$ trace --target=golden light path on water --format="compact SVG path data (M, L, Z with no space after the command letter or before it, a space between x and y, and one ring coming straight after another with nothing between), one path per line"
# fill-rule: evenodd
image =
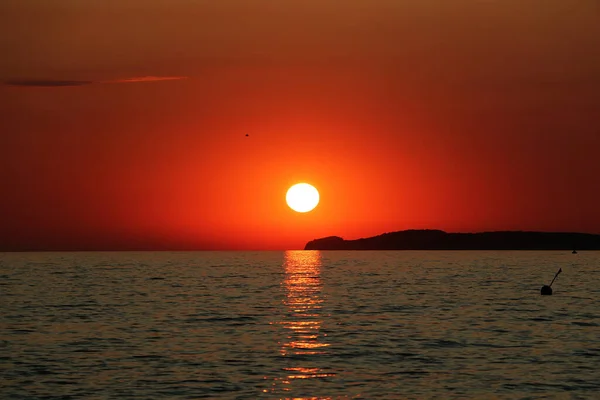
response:
M286 295L284 302L287 312L283 320L279 322L285 329L286 334L285 340L280 343L280 354L285 357L289 357L297 364L283 369L287 374L282 377L275 378L273 390L287 392L291 391L295 381L334 377L335 373L327 372L316 366L314 362L322 355L326 354L327 349L330 345L327 341L326 334L320 331L323 322L321 311L323 300L321 296L322 283L320 274L322 264L320 251L286 251L284 261L285 274L282 283ZM297 400L308 400L314 397L292 397Z

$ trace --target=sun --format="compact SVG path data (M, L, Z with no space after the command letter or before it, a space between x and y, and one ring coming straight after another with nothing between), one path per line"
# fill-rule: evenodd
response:
M289 207L294 211L304 213L313 210L319 202L319 193L315 187L306 183L298 183L289 188L286 195L286 201Z

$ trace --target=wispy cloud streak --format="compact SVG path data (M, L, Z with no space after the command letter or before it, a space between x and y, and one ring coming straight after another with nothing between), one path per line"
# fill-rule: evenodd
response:
M136 77L120 79L103 81L98 83L128 83L147 82L164 81L179 80L186 79L189 77L181 76L145 76L141 77Z
M188 77L182 76L143 76L141 77L135 77L101 81L79 80L58 80L48 79L44 80L38 79L13 79L4 81L3 84L8 86L29 87L44 87L48 88L57 87L74 87L94 84L113 83L140 83L147 82L168 81L188 79Z
M9 80L2 82L6 85L12 86L35 87L60 87L79 86L88 85L94 83L93 81L64 80L29 80L25 79L23 80Z

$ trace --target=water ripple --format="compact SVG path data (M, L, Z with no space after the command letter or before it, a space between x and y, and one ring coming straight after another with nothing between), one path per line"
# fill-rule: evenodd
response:
M580 251L575 266L572 255L553 252L204 252L190 253L4 253L0 259L0 279L2 298L0 305L0 391L5 398L42 399L183 398L256 399L489 398L594 398L600 390L600 376L598 372L600 311L597 302L600 254ZM539 296L539 287L550 279L558 267L564 268L551 297Z

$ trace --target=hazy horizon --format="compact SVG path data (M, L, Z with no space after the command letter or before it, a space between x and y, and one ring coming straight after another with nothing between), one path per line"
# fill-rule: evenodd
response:
M339 235L328 235L323 237L308 239L304 243L292 248L233 248L224 246L222 247L167 247L164 243L156 242L140 243L138 247L116 247L112 248L104 246L98 247L93 246L74 248L50 248L42 249L28 248L6 249L0 248L0 252L150 252L154 251L163 252L183 252L208 251L227 252L231 251L235 252L276 251L288 251L305 250L306 245L312 241L334 237L340 237ZM496 232L548 233L577 234L596 235L600 238L600 233L571 232L525 231L496 231L474 232L444 232L450 234L476 234ZM455 249L458 251L562 251L565 249L539 249L535 250L525 249L486 249L474 248L472 249ZM398 249L396 250L384 249L359 250L362 251L455 251L452 249L443 248L445 249ZM380 236L397 232L399 231L390 231L367 237L342 237L346 241L352 241ZM593 249L583 249L576 245L567 247L570 250L577 249L581 251L596 251ZM441 231L438 229L409 229L406 231ZM307 251L330 251L333 249L310 249ZM347 249L341 251L355 251L352 249Z

